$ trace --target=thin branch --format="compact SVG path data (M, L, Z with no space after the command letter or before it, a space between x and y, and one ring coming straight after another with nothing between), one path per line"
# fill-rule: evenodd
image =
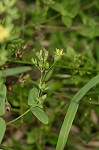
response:
M11 124L21 118L25 115L31 110L29 108L28 110L23 113L23 114L11 121L7 123L7 125Z

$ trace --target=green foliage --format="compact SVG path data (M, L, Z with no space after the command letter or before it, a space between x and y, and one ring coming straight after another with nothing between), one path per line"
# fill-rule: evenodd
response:
M99 112L98 108L99 102L99 85L94 86L99 80L93 77L97 75L99 71L99 46L98 42L99 32L98 24L99 20L98 17L99 7L98 0L81 1L79 0L56 0L34 0L36 1L28 0L23 0L19 1L15 0L1 0L0 3L0 94L0 116L4 118L7 128L6 134L4 140L0 146L1 149L11 149L7 147L10 147L13 149L22 149L31 150L35 149L39 150L48 149L55 149L57 142L59 129L61 129L57 149L75 149L79 149L79 142L83 149L91 148L86 144L91 141L99 141L98 130L98 117ZM78 102L85 94L85 96L79 108L77 115L75 116L78 106ZM22 135L18 142L15 136L19 130L19 125L22 130L18 135ZM61 128L61 126L66 110L68 112ZM74 128L69 133L72 125L78 129L76 133ZM2 139L4 136L4 131L0 128ZM85 84L92 78L87 87ZM10 145L8 141L9 136L12 144ZM91 149L98 149L94 145ZM93 114L97 120L93 119ZM87 91L92 87L93 87L89 92ZM76 102L70 102L71 99ZM69 109L68 107L68 103L70 103ZM79 91L77 95L74 94ZM4 144L6 142L7 148ZM68 134L69 134L69 137L67 141ZM64 49L64 55L62 54ZM7 111L10 110L10 113ZM80 88L84 86L84 88Z
M4 136L4 135L6 128L6 124L4 120L5 119L0 118L0 143L1 143Z
M18 74L28 71L32 70L31 69L31 67L23 66L24 67L19 67L8 69L1 71L0 72L0 77L5 77Z
M38 98L39 92L37 88L33 88L33 90L32 88L29 94L28 101L28 105L32 106L30 108L31 111L42 123L47 124L48 124L48 117L44 111L42 110L43 106L42 104L42 100L43 99L47 98L46 97L45 95L42 96L42 99L40 98L39 96Z
M68 135L72 124L76 113L79 105L77 102L73 101L72 100L67 111L66 116L62 125L60 133L58 140L57 147L56 145L56 150L63 150L67 141Z
M32 88L29 94L28 101L28 105L35 107L38 105L39 101L38 92L39 92L37 88L33 88L33 90Z
M14 150L12 149L2 145L0 145L0 149L1 148L4 150Z
M3 84L1 84L0 87L0 116L4 115L5 113L5 102L7 90L6 91L6 86Z
M79 103L78 103L87 92L94 86L99 82L99 75L96 76L89 81L85 86L80 89L72 99L68 109L63 123L62 126L59 137L57 145L56 150L63 150L67 141L68 135L73 121L79 105Z
M33 105L30 109L31 111L42 123L47 124L48 124L48 120L49 120L47 115L42 109L38 107L33 107Z
M4 65L6 63L7 59L7 52L5 50L1 50L0 53L0 58L1 62L0 60L0 66Z

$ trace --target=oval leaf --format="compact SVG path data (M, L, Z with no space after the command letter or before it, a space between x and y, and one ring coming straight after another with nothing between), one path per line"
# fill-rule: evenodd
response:
M38 93L38 89L36 88L32 88L30 91L28 98L28 105L36 107L34 106L37 106Z
M47 115L41 108L37 107L31 107L30 109L31 111L42 123L47 124L48 124L49 119Z
M4 135L6 128L6 124L4 120L5 119L0 118L0 143L1 143L4 136Z
M5 104L6 92L7 92L6 87L3 83L1 86L0 84L0 115L1 117L4 113L5 115Z

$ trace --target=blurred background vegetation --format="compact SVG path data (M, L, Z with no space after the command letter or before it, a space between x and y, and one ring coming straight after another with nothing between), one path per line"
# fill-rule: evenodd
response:
M41 123L30 113L20 120L8 126L3 142L3 144L13 148L16 150L54 150L56 145L60 129L69 103L74 94L85 84L93 77L99 72L99 0L70 0L56 0L58 1L52 0L0 0L0 24L10 29L10 35L8 39L4 41L4 43L0 45L0 58L2 58L2 50L5 49L5 56L3 52L3 55L5 59L4 64L1 63L1 69L9 68L19 66L28 65L32 66L31 59L34 55L35 51L39 51L40 49L44 49L48 50L50 54L49 59L51 63L56 48L62 49L64 50L64 54L59 62L49 73L47 79L48 92L48 96L44 107L50 119L48 126ZM65 150L99 150L99 103L99 85L90 90L84 98L80 105L79 109L73 124ZM7 113L4 117L7 122L19 116L28 108L27 103L27 98L32 85L37 83L40 75L39 71L34 66L31 72L23 73L20 77L19 75L8 77L4 80L7 86L8 91L7 96L8 100L11 105L11 111ZM25 79L25 82L20 82Z

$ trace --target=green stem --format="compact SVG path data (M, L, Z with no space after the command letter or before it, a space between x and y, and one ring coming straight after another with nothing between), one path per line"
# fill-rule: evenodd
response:
M60 14L56 14L56 15L48 19L44 22L42 23L44 24L49 22L55 19L60 16ZM31 23L33 24L25 25L24 28L35 27L35 24ZM38 26L42 27L39 25L38 25Z
M20 87L20 114L23 114L23 107L22 94L22 89ZM21 119L21 123L23 123L23 116Z
M43 83L45 79L47 74L48 74L48 73L56 63L58 61L55 61L49 68L45 73L42 80Z
M41 85L43 85L44 82L47 74L54 65L56 62L54 62L50 68L46 71L44 75L43 76L44 70L41 71L40 84ZM39 96L41 96L43 92L40 88L39 91Z
M90 100L88 101L88 100L84 102L86 103L95 105L99 105L99 102L96 102L91 100L90 102Z
M87 3L89 4L84 6L86 7L81 7L83 8L79 11L84 11L89 9L95 5L96 3L96 1L92 1L91 3Z
M43 83L43 80L42 82L43 76L43 72L41 71L40 83L39 81L40 85L44 84ZM39 91L38 96L40 97L42 95L42 91L39 87Z
M63 68L71 70L80 70L94 72L98 72L99 70L99 69L91 69L79 68L75 68L64 66L58 66L56 67ZM15 60L8 60L7 62L17 63L21 64L34 65L32 64L34 63L25 61ZM47 74L51 68L55 65L55 63L48 69ZM38 69L40 70L39 67Z
M14 60L7 60L7 62L17 63L22 64L34 65L32 64L34 63L26 61Z
M61 15L59 14L56 15L46 20L44 23L47 23L55 19Z
M87 68L89 69L81 68L75 68L64 66L57 66L57 67L66 69L73 70L79 70L92 72L98 72L99 70L99 69L91 69Z
M28 110L23 113L23 114L11 121L7 123L7 125L11 124L21 118L25 115L31 110L29 108Z

